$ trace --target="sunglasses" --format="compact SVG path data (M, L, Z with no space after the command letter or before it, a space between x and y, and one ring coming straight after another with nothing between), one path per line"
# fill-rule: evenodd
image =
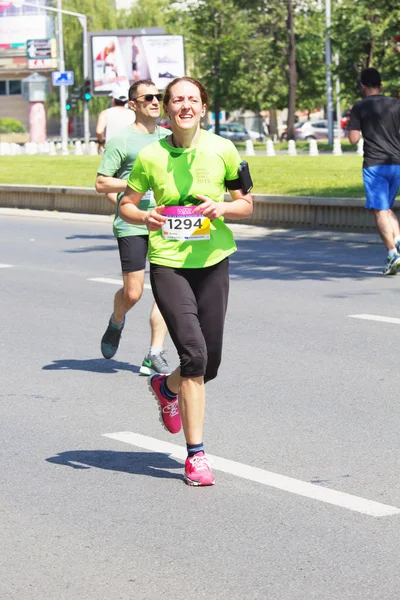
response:
M145 101L150 102L155 98L156 98L160 103L163 97L161 93L157 93L159 94L147 94L141 95L137 97L132 99L132 100L136 100L143 97Z

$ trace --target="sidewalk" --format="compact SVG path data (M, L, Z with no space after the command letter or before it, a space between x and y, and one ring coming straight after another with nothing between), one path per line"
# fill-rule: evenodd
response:
M382 243L377 233L363 233L334 231L290 229L280 229L261 226L248 225L244 223L227 223L233 232L236 239L262 239L268 237L273 237L279 239L309 239L329 241L343 241L351 243L378 244ZM84 221L106 223L110 224L110 232L112 232L112 224L114 215L100 215L26 209L0 208L0 216L16 216L26 218L35 218L61 220Z

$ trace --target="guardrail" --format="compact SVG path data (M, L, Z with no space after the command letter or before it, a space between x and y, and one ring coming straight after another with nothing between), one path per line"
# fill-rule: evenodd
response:
M374 219L370 212L364 209L364 198L335 198L267 195L254 194L254 211L252 216L245 220L247 224L284 228L304 228L320 230L363 231L370 232L376 230ZM0 206L3 207L92 214L109 215L113 213L113 209L104 194L99 194L93 189L77 187L12 185L0 184ZM227 194L226 199L231 199Z

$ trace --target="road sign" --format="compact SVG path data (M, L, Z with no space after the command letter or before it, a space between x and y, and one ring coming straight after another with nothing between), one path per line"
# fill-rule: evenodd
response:
M71 71L66 71L62 72L58 71L54 71L52 74L52 82L54 86L60 86L62 85L69 86L74 84L74 73Z
M28 59L28 69L53 69L57 68L57 60L56 41L53 37L49 39L45 38L39 39L28 39L26 42L26 55Z
M44 59L53 58L52 45L52 39L29 39L26 43L27 58L32 59Z

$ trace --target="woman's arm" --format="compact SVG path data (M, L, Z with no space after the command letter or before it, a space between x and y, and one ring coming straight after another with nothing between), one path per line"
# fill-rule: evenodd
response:
M128 186L126 186L125 193L120 202L119 211L119 216L125 221L133 225L145 225L151 231L158 231L166 220L161 214L165 206L157 206L150 211L144 211L139 209L138 206L141 199L144 194L135 191Z
M240 190L228 190L233 200L230 202L215 202L206 196L200 195L196 195L197 198L203 201L203 204L195 208L194 212L198 212L211 219L215 219L222 216L229 218L245 218L251 215L253 211L253 200L251 194L245 194Z

